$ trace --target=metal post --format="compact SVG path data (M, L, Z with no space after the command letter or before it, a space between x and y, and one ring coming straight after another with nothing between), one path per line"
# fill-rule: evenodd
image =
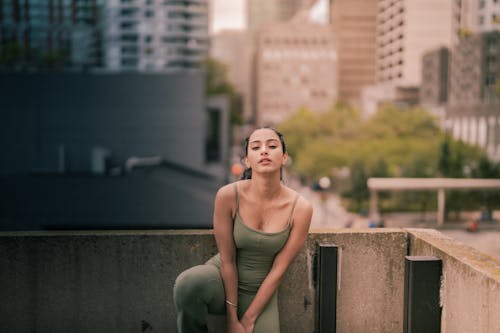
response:
M336 331L337 276L338 247L331 244L319 244L317 252L317 266L316 270L317 275L316 296L316 314L317 312L316 332L321 333L335 333Z
M403 333L418 333L422 332L431 333L440 333L441 329L441 318L440 295L442 263L439 258L428 256L405 256L405 263L404 307L404 312Z

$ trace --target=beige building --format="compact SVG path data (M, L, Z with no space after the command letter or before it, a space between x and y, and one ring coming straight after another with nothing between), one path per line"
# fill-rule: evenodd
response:
M477 7L477 19L476 23L475 30L479 32L498 31L500 30L500 1L496 0L478 0L474 2Z
M248 29L252 32L254 32L262 26L267 24L287 21L293 17L303 6L313 1L310 0L247 0L247 21Z
M243 101L243 115L244 119L250 119L252 115L251 86L251 56L252 49L250 36L247 31L239 30L224 30L211 36L210 53L211 57L227 65L228 71L228 78L242 97Z
M330 26L294 21L285 23L270 25L260 30L258 41L256 66L257 70L256 86L257 96L257 124L261 125L270 124L278 124L303 107L316 111L326 111L334 104L338 97L337 76L337 66L338 60L336 42Z
M453 15L455 0L379 0L377 51L377 82L389 82L401 86L419 86L421 82L421 60L424 52L443 46L450 48L456 37L457 18Z
M361 90L365 85L373 85L375 82L375 66L376 44L377 18L377 0L337 0L332 2L331 11L331 22L333 30L338 39L338 79L339 99L347 102L353 105L359 105Z
M464 3L453 0L378 0L377 29L376 74L376 85L365 87L362 96L370 100L362 100L362 113L365 117L376 112L377 106L384 102L395 102L405 106L419 103L419 94L418 90L422 82L422 58L426 52L443 47L450 48L458 42L460 30L465 19L462 14L464 10ZM405 91L403 98L398 98L398 91ZM377 91L384 91L384 93L377 97ZM386 96L395 96L395 100Z

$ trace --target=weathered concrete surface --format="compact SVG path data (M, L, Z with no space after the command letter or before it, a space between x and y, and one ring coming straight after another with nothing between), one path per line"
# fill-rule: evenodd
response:
M0 332L140 332L152 327L154 331L175 332L175 309L172 298L172 288L175 278L182 270L205 261L217 252L212 231L160 231L38 232L0 233ZM500 262L439 233L428 229L330 229L312 231L305 246L289 269L280 290L280 313L283 332L314 332L315 294L313 275L313 259L318 243L332 243L340 247L340 285L337 304L337 333L402 332L403 307L404 257L408 251L410 255L432 255L443 259L442 302L443 306L442 333L483 333L500 332Z
M216 252L212 231L126 231L74 232L32 232L0 233L0 328L0 332L147 332L150 325L154 331L175 332L175 309L172 299L172 287L176 276L184 269L203 262ZM283 332L314 332L315 295L312 278L312 259L318 242L332 242L339 246L342 253L337 315L339 333L374 332L401 332L403 307L403 258L406 253L406 233L400 230L365 230L312 231L305 247L289 269L280 291L280 313Z
M409 236L409 250L411 255L432 255L441 259L443 263L443 278L441 290L442 318L441 333L485 333L500 332L500 262L495 259L442 234L434 230L424 229L407 229Z
M322 232L318 230L310 235L307 249L312 250L311 245L317 242L332 242L340 247L340 288L338 292L337 309L337 333L363 333L367 332L380 333L401 333L403 328L404 268L404 257L407 252L407 244L406 233L398 229L340 229L333 232L329 229Z
M167 231L135 232L49 232L0 234L0 332L141 332L150 325L157 332L175 332L175 310L172 299L172 288L175 277L181 270L204 261L217 251L210 232Z

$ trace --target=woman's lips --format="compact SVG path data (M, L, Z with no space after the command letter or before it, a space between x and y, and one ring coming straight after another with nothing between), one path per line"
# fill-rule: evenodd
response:
M267 158L262 158L264 159L259 160L259 164L266 164L271 163L271 160Z

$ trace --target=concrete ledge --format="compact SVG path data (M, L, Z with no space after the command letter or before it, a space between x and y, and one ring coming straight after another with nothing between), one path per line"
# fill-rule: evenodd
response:
M441 259L443 263L443 277L441 291L442 317L441 326L441 333L467 333L471 332L480 333L500 332L500 262L493 258L442 234L434 230L424 229L407 229L409 236L409 247L410 255L432 255Z
M184 269L204 262L217 252L212 231L199 230L140 231L121 231L9 232L0 233L0 319L0 331L33 332L134 332L147 331L150 326L154 331L175 332L175 309L172 298L172 289L175 278ZM314 257L318 243L333 243L340 248L340 259L337 310L337 333L401 333L403 328L404 255L435 255L443 260L443 333L500 332L499 316L500 282L498 276L498 262L469 248L464 250L461 244L445 237L437 231L408 229L330 229L312 231L305 246L289 269L280 290L280 313L283 332L314 332L315 304Z

